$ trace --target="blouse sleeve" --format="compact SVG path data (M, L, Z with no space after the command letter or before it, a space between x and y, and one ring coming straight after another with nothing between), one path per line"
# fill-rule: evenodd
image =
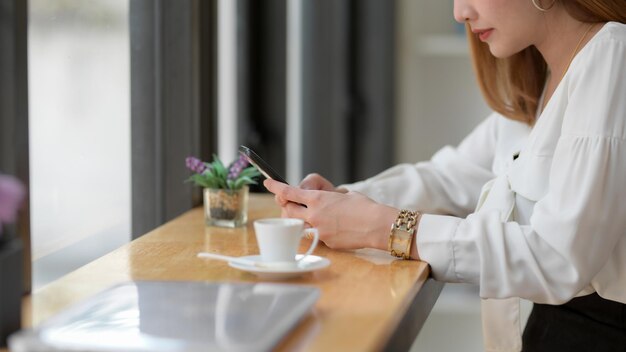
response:
M447 146L437 152L430 161L413 164L400 164L364 181L348 185L342 185L342 187L365 194L377 202L401 208L417 209L425 213L448 214L464 216L474 210L482 185L494 176L491 169L497 137L497 123L498 115L492 114L474 129L460 144L457 148Z
M610 38L590 45L572 71L565 87L567 102L551 162L547 192L536 203L528 226L504 221L498 212L480 211L464 219L434 215L423 215L416 241L420 256L431 265L435 277L442 280L480 283L480 297L487 298L521 297L537 302L556 304L566 302L587 286L608 261L620 240L626 236L626 189L624 185L626 175L626 40L618 41Z

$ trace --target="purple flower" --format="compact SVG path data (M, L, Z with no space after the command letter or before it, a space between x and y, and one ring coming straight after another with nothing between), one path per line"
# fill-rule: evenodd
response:
M241 155L238 160L235 161L230 167L228 177L229 180L233 180L237 179L242 171L248 166L248 162L246 158L242 155Z
M22 203L25 192L24 188L20 182L15 178L11 176L6 176L0 175L0 225L14 222L17 217L17 213ZM0 227L0 233L1 231L1 225Z
M186 166L191 170L199 174L202 174L206 169L207 168L204 162L203 162L199 159L195 157L186 157Z

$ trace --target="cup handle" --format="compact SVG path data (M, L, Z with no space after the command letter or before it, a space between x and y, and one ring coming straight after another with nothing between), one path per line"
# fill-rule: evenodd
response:
M319 233L317 229L315 228L307 228L302 232L304 232L306 237L309 238L310 233L311 234L313 235L313 240L309 248L300 258L295 261L300 261L310 255L316 247L318 243L319 239Z

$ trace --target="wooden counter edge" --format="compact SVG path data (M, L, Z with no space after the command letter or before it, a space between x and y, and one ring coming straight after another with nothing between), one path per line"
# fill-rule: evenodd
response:
M420 287L413 288L419 290L414 294L409 295L409 297L414 297L407 308L398 325L382 350L385 351L409 351L412 345L417 337L436 302L444 286L444 282L440 282L428 277Z

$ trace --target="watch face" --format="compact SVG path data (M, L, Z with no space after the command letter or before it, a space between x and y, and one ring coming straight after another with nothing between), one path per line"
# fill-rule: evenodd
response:
M396 222L392 223L389 241L389 249L392 255L405 259L409 259L413 237L416 230L415 226L419 218L419 212L403 209L398 215Z
M413 233L413 231L408 231L394 227L392 230L392 237L390 249L392 255L403 258L407 258L410 252L410 245Z
M403 245L407 244L405 242L410 238L409 233L408 233L404 231L400 231L396 230L394 234L395 239L396 238L394 242L402 242Z

